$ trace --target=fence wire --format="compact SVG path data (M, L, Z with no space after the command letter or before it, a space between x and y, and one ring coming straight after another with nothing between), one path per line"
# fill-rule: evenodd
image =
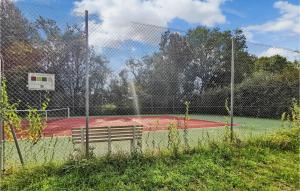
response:
M145 125L140 145L143 151L150 150L155 152L173 145L175 140L178 144L193 146L213 141L226 139L226 128L230 124L229 112L231 91L232 39L234 39L234 133L241 137L257 135L276 130L281 125L280 118L283 112L289 112L293 98L299 101L299 53L279 48L274 48L247 41L241 30L229 31L199 27L185 31L132 22L116 24L114 31L101 24L97 16L91 15L88 20L89 34L84 33L84 13L77 13L70 18L49 18L41 16L36 6L23 7L22 11L9 1L1 1L1 37L2 79L5 79L9 104L16 104L16 111L22 120L21 131L16 130L21 150L25 158L25 163L43 163L51 161L63 161L80 157L81 148L72 141L72 128L85 128L85 107L86 35L90 36L88 56L90 97L89 101L90 125L91 129L100 126ZM27 136L22 136L28 127L28 116L33 108L40 110L47 101L47 108L41 116L46 122L41 132L41 137L38 142L34 142ZM28 73L40 73L55 74L55 91L33 91L28 89ZM14 166L19 164L14 142L8 139L10 131L6 131L3 147L6 166ZM106 155L109 142L91 144L91 150L96 155ZM112 152L129 152L130 141L112 142ZM286 57L271 54L275 50ZM172 143L170 136L174 138ZM173 130L179 128L178 132Z

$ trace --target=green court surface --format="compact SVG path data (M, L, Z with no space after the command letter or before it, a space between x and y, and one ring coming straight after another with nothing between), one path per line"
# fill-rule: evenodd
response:
M19 140L19 143L24 160L26 164L40 164L50 162L62 162L78 156L82 148L80 144L75 146L72 142L71 137L54 137L50 138L44 138L34 145L28 141L24 140ZM280 120L276 119L248 118L250 117L234 117L234 123L237 125L233 127L235 133L239 139L245 139L274 132L280 128L282 124ZM215 127L213 128L198 128L188 129L188 142L190 146L195 146L199 144L206 144L210 141L219 141L224 139L225 127ZM168 145L168 130L160 130L158 131L147 131L143 132L142 145L142 151L165 149ZM13 142L5 142L5 161L6 167L13 166L19 166L20 164L16 150ZM208 115L190 115L190 119L195 119L212 121L225 122L229 120L229 118L224 116ZM113 142L112 145L113 153L121 152L128 153L130 146L129 141L123 141L119 142ZM97 143L91 145L93 151L96 156L104 156L107 152L107 143ZM182 145L184 141L182 130L179 130ZM179 117L184 115L175 115Z

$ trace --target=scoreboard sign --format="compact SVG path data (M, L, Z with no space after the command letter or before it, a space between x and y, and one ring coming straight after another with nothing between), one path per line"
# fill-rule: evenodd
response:
M54 74L36 73L28 73L28 89L31 90L39 90L54 91L55 89L55 76Z

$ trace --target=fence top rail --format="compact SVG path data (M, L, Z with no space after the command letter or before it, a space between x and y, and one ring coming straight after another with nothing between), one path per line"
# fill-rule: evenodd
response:
M35 111L44 112L56 111L63 110L69 110L69 107L65 107L67 108L63 108L51 109L44 110L38 109ZM22 112L26 112L31 110L28 109L24 109L26 110L4 110L7 111L11 111Z

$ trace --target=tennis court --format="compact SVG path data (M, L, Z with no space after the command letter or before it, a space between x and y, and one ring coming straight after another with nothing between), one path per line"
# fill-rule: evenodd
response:
M20 139L19 144L27 164L32 163L43 163L51 161L62 162L69 158L73 155L80 146L76 146L73 142L71 136L71 128L85 128L85 117L68 117L65 109L55 110L47 110L48 119L47 120L47 126L43 132L43 138L36 144L32 145L32 143L26 139ZM90 116L90 128L104 126L143 125L142 146L143 150L154 149L160 149L167 148L168 144L168 128L170 123L176 123L179 128L184 128L184 115L168 114L170 115L155 115L129 116ZM210 115L190 115L190 118L186 124L188 131L189 144L192 146L208 143L211 141L218 141L224 139L224 132L225 120L224 116ZM235 117L235 123L234 132L241 138L251 137L273 132L280 127L280 120L272 119L251 118L243 117ZM14 142L5 141L5 157L7 161L7 166L12 165L20 164L19 159ZM130 147L129 141L112 142L112 149L113 153L124 152L128 152ZM93 153L97 156L104 156L107 152L107 143L92 143ZM183 131L179 130L180 137L183 137Z
M108 116L102 117L104 116L98 116L90 117L90 128L96 127L113 126L135 126L142 125L144 131L150 131L167 130L170 124L176 124L179 129L186 128L201 128L224 127L226 124L223 122L210 121L206 120L190 119L185 121L184 117L173 116L167 115L163 115L161 116ZM71 136L71 128L80 128L85 127L85 117L69 117L71 118L55 119L48 119L46 128L43 130L43 134L45 137L58 136Z

